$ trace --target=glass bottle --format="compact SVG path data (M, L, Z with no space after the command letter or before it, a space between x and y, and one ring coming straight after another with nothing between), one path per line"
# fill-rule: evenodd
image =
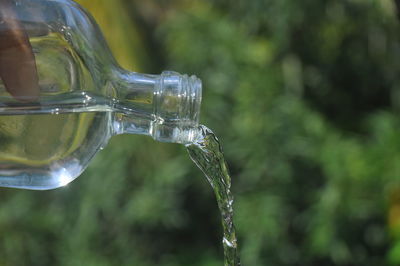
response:
M121 69L112 57L99 29L92 17L75 2L68 0L0 0L0 186L33 189L51 189L66 185L81 174L97 151L104 147L111 136L124 133L150 135L157 141L179 143L190 143L196 135L201 98L201 81L194 76L189 76L167 71L160 75L140 74Z

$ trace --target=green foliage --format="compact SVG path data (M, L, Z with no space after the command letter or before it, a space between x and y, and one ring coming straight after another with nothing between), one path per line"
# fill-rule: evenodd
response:
M201 121L214 131L223 143L233 179L237 230L243 265L400 265L400 130L399 107L400 31L391 1L323 0L290 1L286 0L188 1L126 1L124 10L134 15L133 32L142 38L136 46L145 47L132 62L146 54L151 62L138 64L196 74L203 80L204 92ZM36 192L2 189L0 215L0 265L222 265L221 227L214 197L201 173L190 161L183 146L162 144L140 136L118 136L97 156L84 174L66 188L47 192ZM147 73L153 69L139 69Z

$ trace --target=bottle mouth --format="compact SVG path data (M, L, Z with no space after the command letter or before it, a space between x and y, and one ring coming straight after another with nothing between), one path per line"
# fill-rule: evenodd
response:
M155 119L152 124L152 135L154 139L164 142L170 142L186 144L193 142L197 134L199 122L202 93L202 81L195 76L182 75L176 72L168 71L164 71L161 75L155 91L154 100L154 109Z

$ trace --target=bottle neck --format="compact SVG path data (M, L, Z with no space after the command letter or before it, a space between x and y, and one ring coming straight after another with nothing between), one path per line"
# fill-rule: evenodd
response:
M199 117L201 98L201 81L194 76L182 75L176 72L166 71L159 75L154 75L142 74L120 70L114 76L111 93L116 100L114 104L115 112L114 111L113 129L115 134L121 134L125 133L151 135L155 140L166 142L182 143L184 144L192 142L196 135Z

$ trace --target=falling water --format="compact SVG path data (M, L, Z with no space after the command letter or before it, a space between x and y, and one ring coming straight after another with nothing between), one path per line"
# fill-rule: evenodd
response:
M217 138L211 130L204 126L199 126L199 136L195 142L190 144L186 145L188 151L191 158L194 162L202 171L213 188L221 215L223 230L223 242L225 261L225 266L236 266L240 265L235 228L233 222L233 197L230 190L231 186L231 180L219 140Z

